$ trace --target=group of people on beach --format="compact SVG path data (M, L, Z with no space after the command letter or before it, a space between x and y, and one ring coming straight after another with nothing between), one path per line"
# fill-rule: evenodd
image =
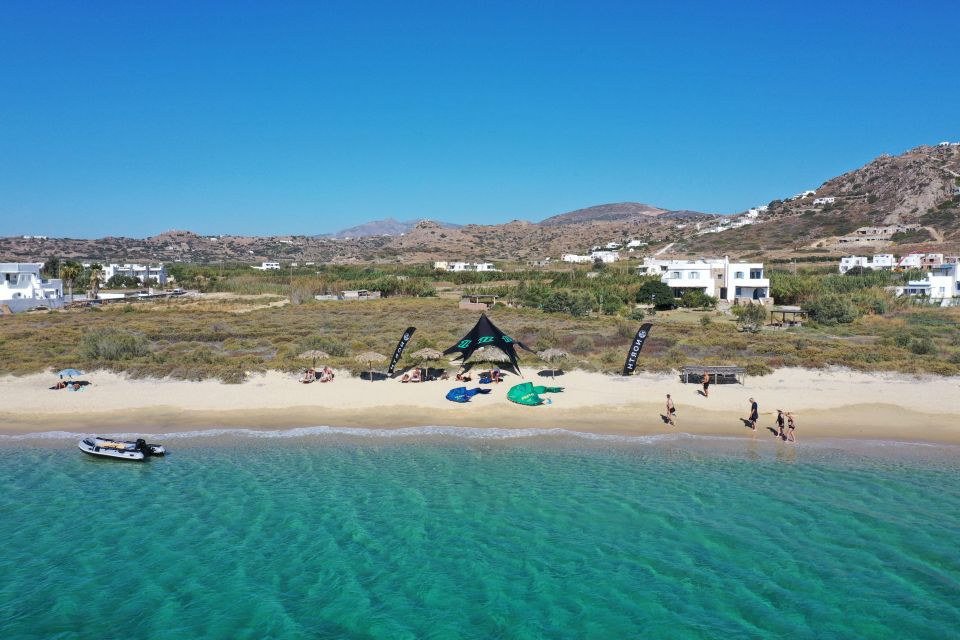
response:
M792 413L777 409L776 428L769 428L776 438L784 442L796 443L796 420ZM744 424L748 426L755 432L759 418L759 407L755 398L749 397L750 409L749 417L743 420ZM670 393L666 395L666 420L672 426L676 426L676 407ZM703 386L703 396L708 398L709 376L705 371Z
M300 380L300 382L307 384L315 381L323 383L333 381L335 374L333 370L329 366L325 366L321 369L309 368L304 373Z

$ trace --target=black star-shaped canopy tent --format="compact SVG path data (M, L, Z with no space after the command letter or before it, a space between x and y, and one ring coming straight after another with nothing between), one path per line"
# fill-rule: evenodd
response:
M520 342L511 338L494 325L486 315L482 314L475 326L458 343L444 351L444 356L459 352L459 359L463 362L467 361L476 349L485 347L498 349L508 356L509 364L504 366L505 369L519 376L520 373L516 348L518 346L532 353L530 349Z

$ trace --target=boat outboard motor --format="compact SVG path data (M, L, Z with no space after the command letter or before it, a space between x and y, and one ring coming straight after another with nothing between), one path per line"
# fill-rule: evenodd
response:
M150 456L153 452L151 447L148 445L144 439L141 438L136 440L135 445L136 450L141 452L146 456Z

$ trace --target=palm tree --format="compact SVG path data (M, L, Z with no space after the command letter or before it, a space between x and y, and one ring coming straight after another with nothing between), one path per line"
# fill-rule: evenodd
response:
M90 267L90 293L92 299L97 299L103 271L102 266L98 263L93 263Z
M70 300L73 301L73 284L82 274L83 269L81 265L71 263L63 266L60 271L61 278L68 284Z

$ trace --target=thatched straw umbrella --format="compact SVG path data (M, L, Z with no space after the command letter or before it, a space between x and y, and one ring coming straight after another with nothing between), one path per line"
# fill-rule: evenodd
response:
M463 365L484 363L496 366L502 364L511 362L510 357L505 353L499 349L492 347L482 347L473 352L469 358L463 362Z
M541 359L551 365L551 377L555 377L555 363L562 361L569 357L568 353L560 349L551 348L542 351L538 354Z
M376 352L369 351L360 354L355 357L355 360L361 363L366 364L369 368L370 378L373 382L373 364L379 362L383 362L387 360L387 357Z
M410 356L416 363L420 364L428 362L433 362L443 360L443 353L437 349L429 348L423 348L411 354Z
M318 359L329 359L331 355L321 350L310 350L299 354L297 357L299 359L312 359L312 367L315 368Z

